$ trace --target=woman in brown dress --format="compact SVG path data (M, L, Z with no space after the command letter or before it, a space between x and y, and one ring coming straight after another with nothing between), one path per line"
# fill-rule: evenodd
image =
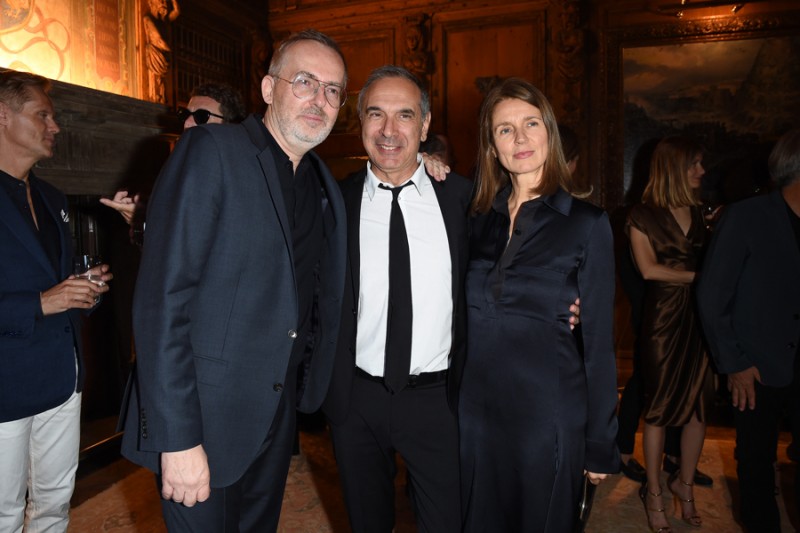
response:
M643 194L642 203L631 210L626 227L634 260L646 283L646 289L641 336L644 385L644 450L647 481L640 490L650 529L658 533L671 531L665 512L659 475L666 426L682 426L680 470L668 478L667 486L679 503L682 520L698 528L702 521L695 508L693 496L693 480L705 436L706 402L713 394L712 377L703 344L700 325L695 312L692 287L698 262L707 234L697 195L704 172L702 165L702 147L682 137L667 137L658 144L652 158L649 182Z

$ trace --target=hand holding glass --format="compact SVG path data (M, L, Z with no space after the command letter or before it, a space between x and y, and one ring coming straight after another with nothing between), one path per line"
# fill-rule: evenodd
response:
M99 270L92 270L102 264L101 260L98 256L88 255L80 255L73 258L73 274L80 279L84 279L96 284L99 288L105 286L105 283L102 279L102 275ZM95 297L95 303L98 303L100 298L99 295Z

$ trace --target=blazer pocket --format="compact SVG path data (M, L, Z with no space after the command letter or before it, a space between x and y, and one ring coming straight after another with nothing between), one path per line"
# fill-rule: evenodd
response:
M220 383L224 381L228 363L223 360L194 354L194 359L197 382L218 387Z

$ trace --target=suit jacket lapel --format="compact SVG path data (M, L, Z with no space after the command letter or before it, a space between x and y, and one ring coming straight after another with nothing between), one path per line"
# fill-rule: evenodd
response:
M20 242L53 278L58 281L59 276L53 269L52 265L40 243L39 238L29 223L25 220L17 207L13 203L4 190L0 189L0 213L4 213L0 220L5 223ZM53 210L46 198L45 202L49 211ZM38 214L40 216L51 216L50 212ZM64 250L64 244L62 235L62 250ZM62 224L58 224L60 229Z
M353 289L354 302L358 303L358 296L360 288L360 216L364 184L366 177L366 168L364 168L348 185L343 191L343 196L345 204L348 230L347 235L348 259L349 268L347 275L350 276Z
M459 242L458 233L463 230L465 214L463 211L463 206L460 206L452 191L446 191L445 182L440 182L430 178L434 190L437 196L448 238L451 260L453 301L457 302L461 280L459 275L460 271L459 264Z
M263 131L255 115L251 115L242 124L245 128L253 144L259 151L257 158L266 182L271 201L277 214L284 239L292 264L294 264L294 255L292 235L284 200L282 194L276 163L269 147ZM296 279L292 280L296 285Z

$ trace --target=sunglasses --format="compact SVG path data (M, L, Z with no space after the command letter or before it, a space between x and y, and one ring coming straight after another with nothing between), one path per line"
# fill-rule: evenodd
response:
M201 108L194 111L190 111L187 109L182 107L177 110L177 117L181 122L185 122L190 116L194 117L195 122L200 125L206 124L211 116L217 117L224 120L223 116Z

